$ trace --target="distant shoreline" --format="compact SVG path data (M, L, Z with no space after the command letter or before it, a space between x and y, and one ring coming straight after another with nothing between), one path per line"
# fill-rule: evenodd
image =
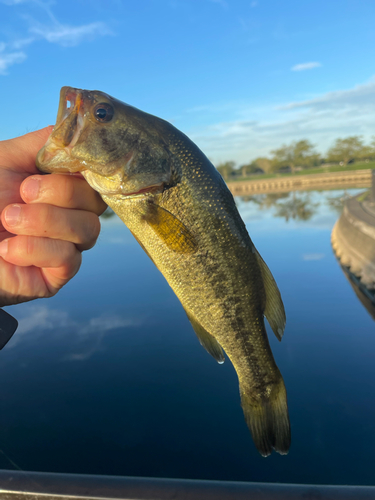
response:
M234 196L239 196L270 193L276 193L294 191L317 190L335 189L352 187L363 188L371 187L373 167L357 169L315 173L311 173L303 175L303 173L293 174L282 174L275 177L269 177L259 176L255 179L230 182L227 183L228 187Z

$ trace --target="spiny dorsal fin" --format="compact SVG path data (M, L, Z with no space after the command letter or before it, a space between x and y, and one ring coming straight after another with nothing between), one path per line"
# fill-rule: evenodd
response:
M192 314L191 314L185 310L185 311L201 344L206 350L210 354L211 354L218 363L223 364L225 359L223 349L213 336L205 330Z
M285 329L286 319L285 311L280 292L274 279L268 267L256 249L254 250L261 270L266 294L266 304L264 314L268 321L277 339L281 341Z
M180 253L195 253L198 248L195 238L181 221L167 210L153 203L149 203L144 219L152 228L155 232L171 250Z

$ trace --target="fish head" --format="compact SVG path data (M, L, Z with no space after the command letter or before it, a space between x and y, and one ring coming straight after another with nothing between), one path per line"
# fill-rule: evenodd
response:
M60 100L56 124L47 142L37 155L36 164L39 170L46 173L81 172L91 186L103 195L112 196L118 195L122 197L135 196L151 192L161 192L166 184L171 181L173 159L163 135L160 130L160 119L139 110L99 91L82 90L70 87L62 87L60 94Z

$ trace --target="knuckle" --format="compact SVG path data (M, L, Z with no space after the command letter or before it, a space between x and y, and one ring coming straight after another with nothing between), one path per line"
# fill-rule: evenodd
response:
M36 242L35 238L28 236L26 236L25 239L25 251L28 256L32 256L34 254L35 248L35 242Z
M76 254L79 253L74 243L69 242L65 242L65 249L62 261L69 265L76 260Z
M59 190L63 205L69 207L74 206L75 194L74 184L69 176L64 175L60 175L59 184Z
M72 227L71 231L74 235L74 241L78 246L79 250L86 250L93 247L99 235L100 231L100 222L98 216L91 212L84 212L83 218L81 220L79 226Z
M39 224L41 225L41 231L43 235L46 235L49 231L52 226L53 228L53 211L51 206L46 204L47 205L42 205L40 208Z
M99 235L100 231L100 224L99 217L92 213L90 213L90 222L86 227L86 241L90 248L94 245Z
M81 265L82 259L81 253L74 244L69 244L66 248L66 253L65 257L64 262L61 267L62 269L62 278L66 281L72 278L78 271Z

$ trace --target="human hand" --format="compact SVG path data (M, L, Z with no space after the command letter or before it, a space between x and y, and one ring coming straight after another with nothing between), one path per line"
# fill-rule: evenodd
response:
M0 141L0 307L39 298L52 296L76 274L81 264L81 252L94 246L100 230L99 215L105 210L106 205L97 193L78 175L63 174L41 175L35 165L36 154L45 143L53 127L48 127L11 140Z

